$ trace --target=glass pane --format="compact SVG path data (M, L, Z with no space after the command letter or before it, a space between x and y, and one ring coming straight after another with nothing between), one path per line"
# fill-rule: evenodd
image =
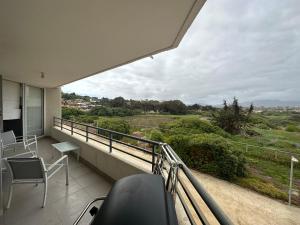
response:
M27 135L35 135L39 136L43 135L43 89L29 86L26 86L25 93L26 94L25 98L26 104L25 103L26 109L26 123L27 121L26 127Z

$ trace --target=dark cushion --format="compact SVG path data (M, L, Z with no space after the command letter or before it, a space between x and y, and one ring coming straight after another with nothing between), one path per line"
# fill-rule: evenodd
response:
M173 201L167 194L162 177L157 175L143 174L139 174L123 178L116 182L112 188L107 198L104 202L90 225L178 225ZM169 202L172 205L168 205Z

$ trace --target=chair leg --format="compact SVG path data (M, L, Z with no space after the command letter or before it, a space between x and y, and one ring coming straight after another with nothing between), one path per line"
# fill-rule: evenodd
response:
M14 185L10 184L9 191L9 196L6 208L9 209L10 207L12 198L13 186Z
M46 204L47 190L47 182L48 184L47 179L45 179L44 186L44 190L43 203L42 207L44 208Z
M69 168L68 164L69 166L68 162L68 158L66 158L65 161L65 168L66 172L65 170L66 174L66 185L69 185Z

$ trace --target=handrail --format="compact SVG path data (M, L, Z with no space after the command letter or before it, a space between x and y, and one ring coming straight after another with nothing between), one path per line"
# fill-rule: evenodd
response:
M183 172L186 176L194 188L200 196L212 213L221 225L230 225L234 224L232 222L214 200L206 191L204 187L198 181L190 170L172 148L169 144L165 144L161 147L167 152L168 157L172 156L171 160L175 160L179 167ZM194 209L197 213L199 215L203 214L198 209L194 207ZM203 223L205 223L205 218L200 218ZM192 196L188 196L189 198Z
M179 175L178 170L181 170L191 185L196 191L214 216L218 222L222 225L231 225L233 224L230 220L222 210L195 177L193 174L176 153L168 144L145 139L107 129L97 127L60 118L55 117L53 122L54 126L62 127L60 128L65 130L63 122L66 121L71 123L71 129L67 129L69 132L70 130L72 135L73 133L74 124L83 126L87 129L79 129L83 132L86 132L86 136L83 134L78 133L86 138L88 142L89 139L97 141L101 143L93 138L88 136L88 134L92 134L96 135L95 133L89 132L88 128L92 128L98 130L108 132L108 137L103 136L101 135L102 138L109 140L109 144L105 144L110 147L110 154L113 149L118 150L122 152L152 164L152 172L156 174L161 174L165 178L166 182L166 188L171 190L174 194L179 196L180 201L183 201L178 191L177 185L177 181L182 182ZM152 155L152 160L151 162L147 160L128 152L126 152L112 145L112 140L116 143L124 144L122 141L113 139L111 138L111 134L114 134L144 142L152 145L152 151L146 150L141 148L141 147L128 144L130 147L138 150ZM193 201L191 205L197 214L199 218L203 224L208 224L208 223L202 212L199 207L194 205L195 204ZM168 177L166 178L163 173L168 169L163 164L164 159L168 162L169 168ZM189 200L193 198L186 189L184 185L181 185ZM184 206L184 209L190 221L193 221L191 213ZM160 153L155 152L155 147L159 147ZM58 125L56 120L59 120L60 124ZM186 206L186 201L182 203ZM195 224L194 222L191 224Z
M116 135L120 135L126 137L140 141L151 144L158 145L161 143L151 140L146 139L126 134L111 130L94 126L78 122L76 122L69 120L56 117L53 117L56 119L65 121L70 122L74 124L81 125L87 127L92 128L103 131L111 133Z
M134 136L111 130L90 125L61 118L55 117L53 119L53 125L61 128L61 130L65 129L71 132L71 136L74 133L82 136L86 138L86 142L92 140L105 145L109 147L109 152L111 153L113 149L124 153L134 157L138 159L152 164L152 172L154 168L155 158L157 155L155 152L155 148L161 145L161 143L154 141ZM132 148L144 153L150 154L152 156L152 160L150 161L139 156L125 151L115 146L111 143L113 142ZM151 149L148 149L133 145L113 138L113 135L117 135L145 143L150 145ZM92 137L89 137L89 134L94 135L100 137L109 141L107 144L102 141ZM98 134L99 131L106 132L108 133L108 136ZM97 133L93 133L88 128L95 129ZM73 125L78 125L83 126L84 129L76 127ZM80 130L81 132L74 131L74 129ZM65 122L70 123L70 125L65 124ZM71 128L63 127L67 126Z

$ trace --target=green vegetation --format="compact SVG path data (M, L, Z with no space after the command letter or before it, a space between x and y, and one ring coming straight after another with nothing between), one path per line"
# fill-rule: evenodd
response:
M184 135L173 135L168 138L168 142L174 149L182 160L191 168L201 171L216 175L222 178L227 180L231 180L238 176L245 176L245 160L240 152L233 152L228 144L224 138L218 135L214 134L201 134L189 136L190 135Z
M229 105L225 104L222 109L199 105L185 106L175 101L161 102L149 100L144 101L126 100L120 97L111 100L103 98L98 105L88 112L70 108L63 108L63 118L71 119L128 134L137 134L149 139L170 144L177 153L189 167L230 181L242 186L271 197L287 201L290 164L290 154L300 159L300 113L289 111L273 111L253 112L253 107L246 109L239 106L236 99ZM300 190L300 164L295 164L294 171L295 182L294 189ZM293 203L300 206L300 197L293 196ZM124 138L122 141L138 144L131 140ZM178 107L178 111L173 111L173 107ZM99 133L106 136L105 132ZM117 136L113 138L122 139ZM70 98L75 96L70 94Z
M194 114L198 114L199 110L207 111L210 110L215 110L215 108L211 106L201 106L196 104L189 106L185 105L182 101L178 100L161 101L151 100L127 100L122 97L117 97L113 99L92 97L78 95L74 93L62 93L62 97L64 101L73 101L80 100L86 102L92 103L97 106L93 110L94 115L103 116L130 116L138 114L147 113L156 113L176 115ZM119 108L115 111L113 109L115 108ZM121 113L121 115L118 114Z
M97 106L97 107L91 109L88 113L89 115L102 116L112 117L115 116L121 117L130 116L141 114L142 113L138 110L131 110L126 108L122 108L118 107L114 108L101 106Z
M294 125L289 125L286 127L286 131L291 132L300 132L300 128L298 126Z
M62 107L62 117L65 119L76 119L78 116L86 114L84 112L78 109L72 108L70 108Z
M246 126L249 121L250 116L254 108L252 104L249 109L247 111L243 110L241 106L239 106L238 101L235 97L231 105L227 105L227 101L224 101L224 105L223 109L220 110L216 113L212 115L213 123L221 128L227 132L231 133L232 134L239 134L242 132L246 132L245 127L246 129Z
M130 132L130 126L128 122L121 119L113 118L99 118L99 119L95 121L95 125L102 128L115 131L120 133L129 134ZM103 135L108 136L108 132L102 131L98 131L98 133ZM113 137L115 139L122 139L122 136L114 134Z

